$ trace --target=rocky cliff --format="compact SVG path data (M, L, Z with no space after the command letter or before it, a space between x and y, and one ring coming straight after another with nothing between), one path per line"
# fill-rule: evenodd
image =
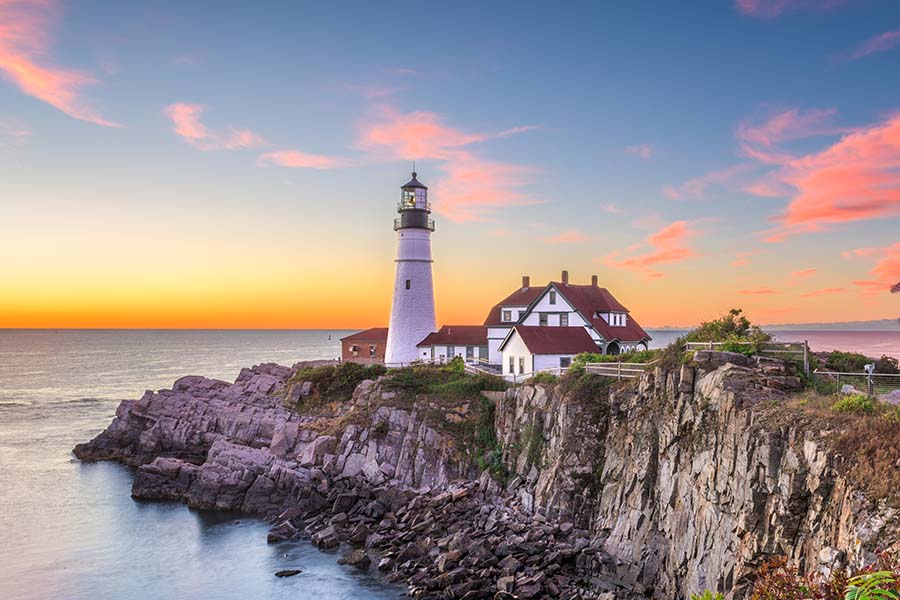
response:
M320 547L346 546L345 561L407 583L412 596L426 598L552 597L557 598L685 598L708 587L744 599L754 569L772 555L788 556L804 571L866 562L874 549L897 542L897 518L888 506L868 501L842 474L814 424L787 409L788 395L800 382L784 364L723 353L699 352L693 364L647 372L638 382L622 383L595 377L571 377L556 385L522 386L505 392L485 393L491 399L415 397L389 390L383 379L362 382L347 401L288 408L310 393L310 383L296 380L303 363L290 368L269 364L243 370L234 384L197 377L183 377L169 390L146 393L140 400L122 402L111 425L95 439L74 449L78 458L119 460L138 467L132 493L137 498L180 500L195 508L246 511L273 519L272 541L306 534ZM491 448L472 445L474 430L495 405Z
M826 431L787 406L788 392L799 388L799 380L777 361L762 361L728 353L700 352L694 364L647 372L636 386L610 383L608 393L578 398L557 389L525 386L509 393L498 403L497 426L507 464L521 474L539 466L539 477L518 492L532 503L536 512L552 519L570 519L589 530L600 547L618 560L617 578L624 586L662 598L681 598L705 589L727 592L729 597L746 598L753 571L771 556L788 556L803 572L870 563L874 549L897 546L898 522L895 511L883 503L870 501L843 477L836 465L843 458L830 453L822 440Z

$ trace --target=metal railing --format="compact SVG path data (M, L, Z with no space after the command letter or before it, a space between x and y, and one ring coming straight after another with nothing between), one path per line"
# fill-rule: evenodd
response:
M811 383L814 389L820 393L828 394L852 392L844 389L846 385L852 386L853 390L871 397L876 397L889 394L900 389L900 374L838 372L817 369L811 373Z
M426 224L424 228L434 232L435 229L435 224L434 219L427 219ZM401 229L401 218L395 218L394 221L394 231ZM420 228L419 226L415 228Z
M764 342L760 344L758 354L765 357L793 360L803 365L803 372L809 376L809 347L807 341L791 341L789 342ZM757 346L756 342L686 342L685 347L686 351L707 350L716 350L726 346Z
M398 201L397 208L398 212L405 210L412 209L418 209L422 210L424 207L418 206L416 202L411 202ZM425 211L431 212L431 203L426 201L424 208Z

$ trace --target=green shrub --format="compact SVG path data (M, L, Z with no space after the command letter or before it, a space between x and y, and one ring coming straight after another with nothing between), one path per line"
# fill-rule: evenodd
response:
M501 391L507 389L508 385L501 377L484 374L478 374L472 375L465 372L463 362L455 359L446 365L438 367L430 365L421 365L390 371L388 377L383 384L386 389L410 395L427 394L433 394L456 397L474 397L479 396L481 391Z
M291 378L292 383L307 381L312 383L316 392L320 398L326 401L340 401L350 399L354 390L363 380L376 378L386 373L385 366L378 364L367 366L353 362L344 362L338 365L325 365L317 367L304 367L298 370Z
M535 384L541 384L554 385L558 382L559 378L552 373L543 371L534 374L531 378L526 381L526 383L534 385Z
M875 370L877 373L892 374L900 374L900 363L898 363L898 359L887 355L882 355L882 357L875 362Z
M876 408L876 404L874 400L862 394L853 394L844 396L831 405L831 410L837 412L860 413L870 413L874 412Z
M703 594L691 594L690 600L724 600L724 597L722 593L714 593L708 590L704 590Z
M685 342L727 342L746 341L758 344L771 341L772 336L764 331L758 326L751 323L741 309L732 309L725 315L712 321L706 321L685 336Z
M825 363L825 370L856 373L863 372L865 365L873 361L864 355L858 353L833 350L827 357Z
M845 600L895 600L900 599L900 595L896 592L886 589L896 583L896 579L890 571L878 571L875 572L858 575L850 579L849 584L845 593Z

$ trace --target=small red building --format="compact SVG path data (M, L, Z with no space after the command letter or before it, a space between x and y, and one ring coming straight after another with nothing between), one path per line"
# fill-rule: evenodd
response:
M383 364L384 360L388 331L388 327L376 327L352 334L341 339L342 353L342 360L364 364Z

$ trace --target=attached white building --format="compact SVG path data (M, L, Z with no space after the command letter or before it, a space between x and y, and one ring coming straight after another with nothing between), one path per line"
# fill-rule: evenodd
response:
M502 359L500 345L509 333L511 329L525 314L529 306L543 291L544 286L530 287L530 280L529 276L523 276L521 287L502 300L492 308L484 322L487 332L488 363L495 365L500 365Z
M566 367L573 356L581 352L592 352L612 354L647 348L651 338L631 316L627 308L617 301L607 289L599 287L597 276L593 276L590 285L569 284L568 271L562 271L562 281L550 283L539 291L514 324L507 329L507 334L497 347L504 375L525 373L549 368ZM546 338L541 337L531 329L550 331L567 330L562 333L552 333ZM488 332L489 353L491 348L492 335L490 326Z
M483 326L474 326L444 325L439 330L428 335L417 345L419 360L426 362L446 362L458 356L468 362L486 362L488 358L488 352L486 332L487 328Z

